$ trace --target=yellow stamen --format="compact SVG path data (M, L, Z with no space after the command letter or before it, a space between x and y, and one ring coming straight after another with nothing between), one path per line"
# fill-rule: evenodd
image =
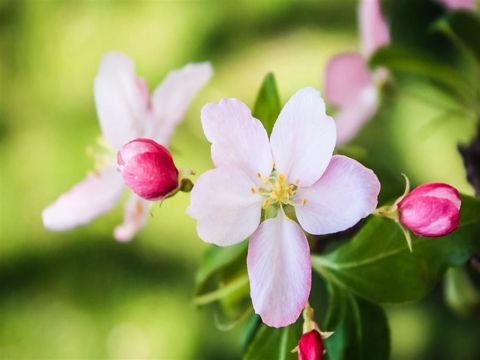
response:
M269 206L269 201L270 200L266 199L263 201L262 207L263 209L267 209Z

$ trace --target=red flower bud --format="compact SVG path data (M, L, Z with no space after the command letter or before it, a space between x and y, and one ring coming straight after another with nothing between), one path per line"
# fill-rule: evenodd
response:
M298 343L298 360L323 360L323 355L324 347L323 340L320 333L316 330L312 330L304 334L303 334Z
M461 202L460 196L458 191L450 185L441 183L429 183L419 186L409 193L398 203L399 217L400 222L416 234L416 235L428 237L438 237L443 236L453 231L458 227Z
M121 147L117 154L117 163L125 183L132 191L141 197L148 200L160 200L179 187L178 172L171 155L167 149L161 145L150 139L140 138L129 142Z

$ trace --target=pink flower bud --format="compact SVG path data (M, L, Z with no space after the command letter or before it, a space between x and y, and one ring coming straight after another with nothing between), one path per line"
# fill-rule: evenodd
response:
M177 188L179 183L178 176L178 172L171 155L167 149L161 145L150 139L140 138L129 142L121 147L117 154L117 162L125 183L132 191L141 197L148 200L158 200L163 198Z
M438 237L443 236L453 231L458 227L459 219L459 212L461 204L461 200L458 191L450 185L441 183L429 183L419 186L409 193L398 203L399 217L400 222L416 234L416 235L428 237Z
M303 334L298 343L298 360L323 360L323 355L324 347L323 340L320 333L316 330L312 330L304 334Z

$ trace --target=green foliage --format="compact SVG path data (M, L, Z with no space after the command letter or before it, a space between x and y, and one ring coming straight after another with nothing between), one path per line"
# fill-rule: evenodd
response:
M261 121L267 131L267 134L270 134L281 109L281 103L275 79L273 73L268 73L265 77L263 81L256 100L253 113L253 116Z
M198 291L201 291L212 277L219 271L231 264L235 262L240 258L245 258L248 242L244 241L242 243L227 247L221 247L214 245L210 245L205 252L204 255L201 266L198 270L196 277L196 286Z
M389 358L390 346L390 334L386 316L382 308L377 305L368 302L357 297L347 290L330 283L330 305L328 311L326 320L323 327L324 331L335 332L331 336L326 339L326 344L328 359L335 360L354 360L358 359L373 360L383 360Z
M444 289L445 299L450 308L457 312L459 314L464 316L473 314L475 310L480 309L480 291L475 286L466 270L462 267L452 267L447 272L445 278Z
M430 0L383 0L382 3L384 12L386 16L392 43L406 47L415 52L419 50L433 54L444 54L439 60L447 62L451 60L451 57L454 53L452 43L442 34L432 31L431 25L445 14L445 9L439 2Z
M295 324L282 328L271 328L262 324L255 335L244 356L244 360L262 360L266 359L279 360L285 360L289 359L294 360L298 358L298 354L291 352L297 345L302 333L302 318L300 317Z
M446 88L447 93L461 101L463 95L468 91L469 84L464 81L456 68L452 65L439 60L439 58L423 51L413 51L407 47L399 45L392 45L380 49L373 55L369 62L370 66L375 67L385 67L397 74L402 74L413 75L427 80L431 80Z
M471 50L478 60L480 60L480 42L479 38L480 34L480 19L478 15L472 12L458 11L447 14L443 20L447 25L450 30L465 46Z
M463 112L478 111L478 65L471 56L458 46L458 39L472 49L478 49L478 19L474 14L462 12L455 12L449 13L437 2L426 0L406 0L402 1L384 0L383 2L388 20L391 37L391 44L385 48L380 49L373 56L369 62L372 67L380 66L388 68L397 80L413 78L432 83L439 90L463 107ZM408 83L404 88L410 88Z
M480 251L480 242L477 237L480 232L480 200L463 195L462 202L460 224L457 230L447 236L440 238L425 238L413 237L413 254L409 251L404 237L398 225L393 221L375 216L371 218L356 236L347 243L327 255L313 256L312 261L312 266L330 281L364 298L376 303L399 303L419 300L427 294L439 280L449 266L461 266L474 254Z

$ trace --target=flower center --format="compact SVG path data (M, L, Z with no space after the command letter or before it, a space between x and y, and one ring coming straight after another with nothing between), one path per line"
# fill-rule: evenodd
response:
M257 173L257 177L261 179L264 185L251 188L252 193L258 193L265 198L262 207L265 209L272 205L294 205L290 200L295 194L298 188L298 184L289 184L286 179L285 175L274 170L273 170L269 177L262 176L261 174Z
M92 158L94 162L95 173L108 165L113 164L117 161L115 160L116 154L115 150L107 143L103 137L99 137L96 141L94 146L90 146L86 148L86 154Z

